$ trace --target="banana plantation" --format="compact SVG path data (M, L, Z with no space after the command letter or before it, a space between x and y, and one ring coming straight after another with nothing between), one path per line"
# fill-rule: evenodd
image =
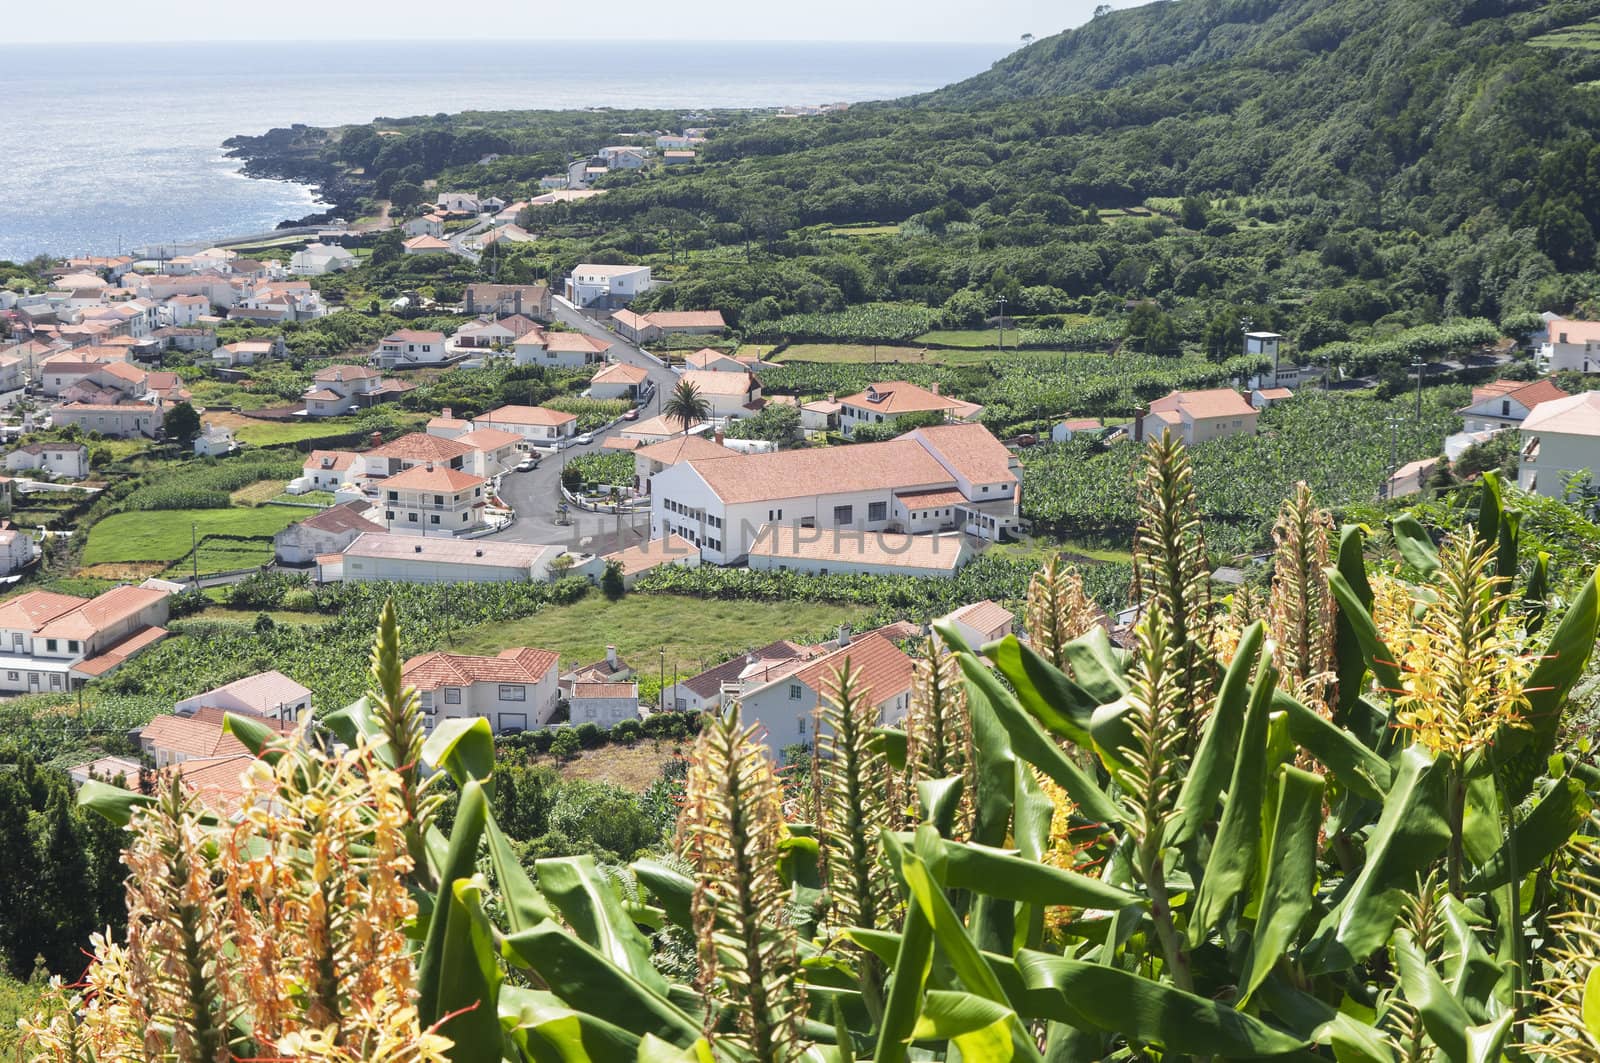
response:
M1518 562L1519 510L1491 475L1471 503L1477 516L1446 537L1408 516L1392 522L1397 556L1377 556L1360 527L1337 527L1303 484L1281 506L1270 590L1214 598L1188 455L1166 439L1150 447L1141 468L1131 596L1139 616L1115 641L1072 567L1047 564L1027 591L1026 638L969 647L949 628L920 645L915 694L906 720L885 728L862 678L846 664L820 717L811 770L795 781L777 773L753 724L734 705L703 728L691 757L674 853L612 869L580 856L521 866L491 811L495 748L485 721L448 721L426 734L416 695L402 685L396 612L385 608L373 648L369 694L294 745L242 718L228 725L257 754L242 815L220 820L175 790L146 796L90 783L81 799L129 827L127 939L95 938L89 972L23 1025L26 1060L633 1061L873 1061L1318 1060L1367 1063L1600 1059L1600 777L1572 701L1600 628L1597 582ZM448 833L437 818L444 777L460 789Z

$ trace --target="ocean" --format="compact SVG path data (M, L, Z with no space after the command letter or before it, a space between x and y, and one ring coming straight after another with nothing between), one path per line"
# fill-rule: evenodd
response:
M237 161L223 158L222 140L292 124L329 125L469 109L569 109L595 106L707 108L772 106L886 99L926 91L981 72L1013 46L998 44L453 41L0 46L0 99L6 114L0 141L0 260L24 260L35 255L109 254L146 243L212 239L261 231L323 207L304 185L242 177Z

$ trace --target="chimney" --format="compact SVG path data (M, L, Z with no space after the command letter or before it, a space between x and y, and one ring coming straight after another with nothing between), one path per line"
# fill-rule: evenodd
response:
M441 417L445 419L453 419L453 411L452 407L447 406L442 408L441 413Z
M843 648L850 645L851 628L849 624L841 624L838 629L837 642L839 648Z
M717 428L714 433L714 442L719 446L723 446L725 443L725 431L721 428Z
M940 395L940 383L937 381L933 381L931 385L931 393L935 395Z
M613 671L617 668L618 664L617 650L614 644L606 646L606 661Z
M375 430L371 436L371 441L370 445L374 447L381 445L382 441L382 436L381 432Z
M426 464L426 471L430 473L436 470L432 461L428 461Z

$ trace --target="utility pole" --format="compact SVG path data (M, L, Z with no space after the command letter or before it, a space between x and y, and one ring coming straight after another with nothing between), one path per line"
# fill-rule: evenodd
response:
M997 320L998 335L997 344L997 349L1003 353L1004 326L1005 318L1005 307L1008 301L1003 295L998 298L999 314Z
M1422 410L1422 395L1424 371L1426 363L1420 358L1411 364L1416 373L1417 379L1417 387L1415 419L1420 423Z
M192 548L191 553L194 588L198 593L199 589L197 538L197 522L191 524L192 538Z
M658 711L664 709L665 705L665 648L663 644L660 650L659 682L658 689Z

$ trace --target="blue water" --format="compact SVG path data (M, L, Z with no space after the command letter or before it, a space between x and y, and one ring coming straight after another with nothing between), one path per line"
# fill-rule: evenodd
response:
M300 122L318 126L469 109L562 109L594 106L699 108L788 105L890 98L927 90L981 72L1012 46L997 44L462 42L430 43L363 42L0 46L0 100L6 118L0 138L0 259L22 260L37 254L107 254L150 242L196 240L255 232L321 208L307 187L245 178L219 146L227 138Z

